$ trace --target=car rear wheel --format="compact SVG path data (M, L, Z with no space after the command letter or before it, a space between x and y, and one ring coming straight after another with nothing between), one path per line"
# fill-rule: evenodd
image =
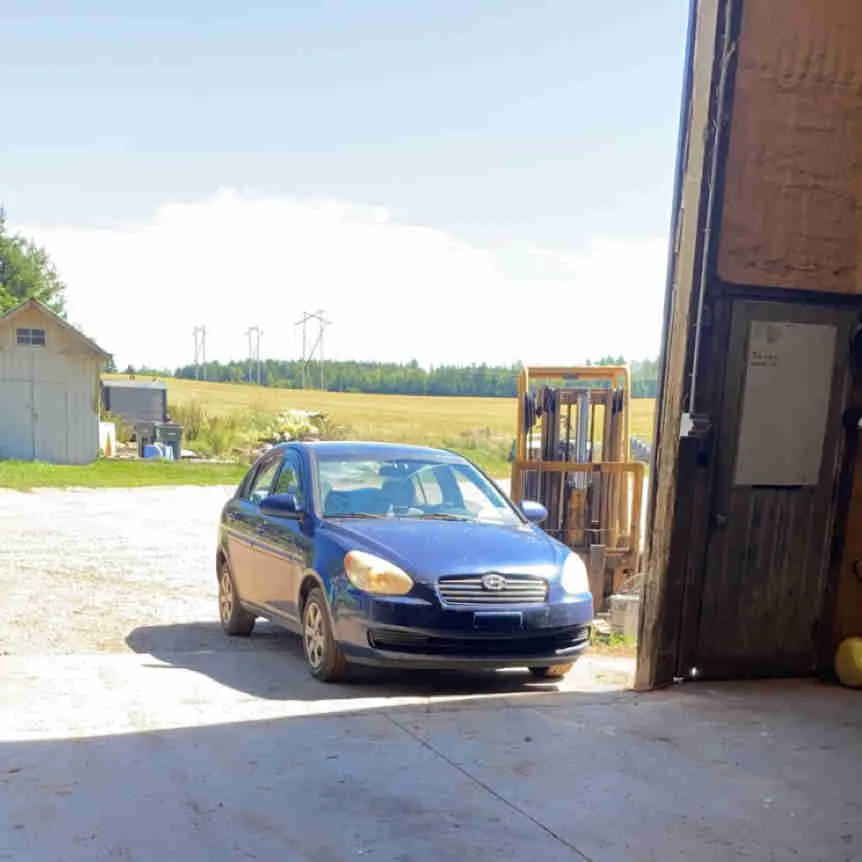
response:
M550 680L561 679L566 676L573 667L575 662L568 663L544 667L533 667L529 668L531 674L535 677L541 679L546 679Z
M255 625L255 616L251 614L242 607L236 588L230 566L227 560L222 560L219 569L219 588L218 593L220 621L223 629L228 635L246 637L250 635Z
M321 590L316 587L311 590L303 609L302 635L304 654L312 675L323 682L336 682L344 678L346 673L347 663L344 655L334 638L325 600Z

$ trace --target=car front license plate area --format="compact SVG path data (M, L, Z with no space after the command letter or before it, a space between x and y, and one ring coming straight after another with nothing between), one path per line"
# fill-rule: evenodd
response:
M475 631L487 633L503 634L521 631L523 627L523 617L522 612L518 611L505 612L475 611L473 617L473 627Z

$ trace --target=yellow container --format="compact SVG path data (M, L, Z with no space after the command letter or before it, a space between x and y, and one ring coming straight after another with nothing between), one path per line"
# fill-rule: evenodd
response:
M862 637L852 637L844 640L840 645L836 653L835 662L836 674L843 685L853 688L862 688Z

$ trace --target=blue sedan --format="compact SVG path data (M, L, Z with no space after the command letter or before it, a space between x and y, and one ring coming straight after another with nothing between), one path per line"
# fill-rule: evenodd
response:
M223 509L218 530L217 565L220 621L229 636L249 636L259 616L300 634L312 676L326 682L342 679L349 663L426 669L487 669L523 666L540 678L560 678L589 644L593 605L585 566L580 557L536 526L548 515L540 504L524 502L518 509L479 468L460 455L430 448L377 443L315 442L282 444L269 450L253 465Z

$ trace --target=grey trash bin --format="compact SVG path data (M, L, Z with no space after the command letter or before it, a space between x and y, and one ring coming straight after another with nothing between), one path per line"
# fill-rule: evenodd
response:
M169 446L173 450L174 460L180 460L182 453L182 445L184 426L178 423L164 422L154 424L154 442L159 442Z

